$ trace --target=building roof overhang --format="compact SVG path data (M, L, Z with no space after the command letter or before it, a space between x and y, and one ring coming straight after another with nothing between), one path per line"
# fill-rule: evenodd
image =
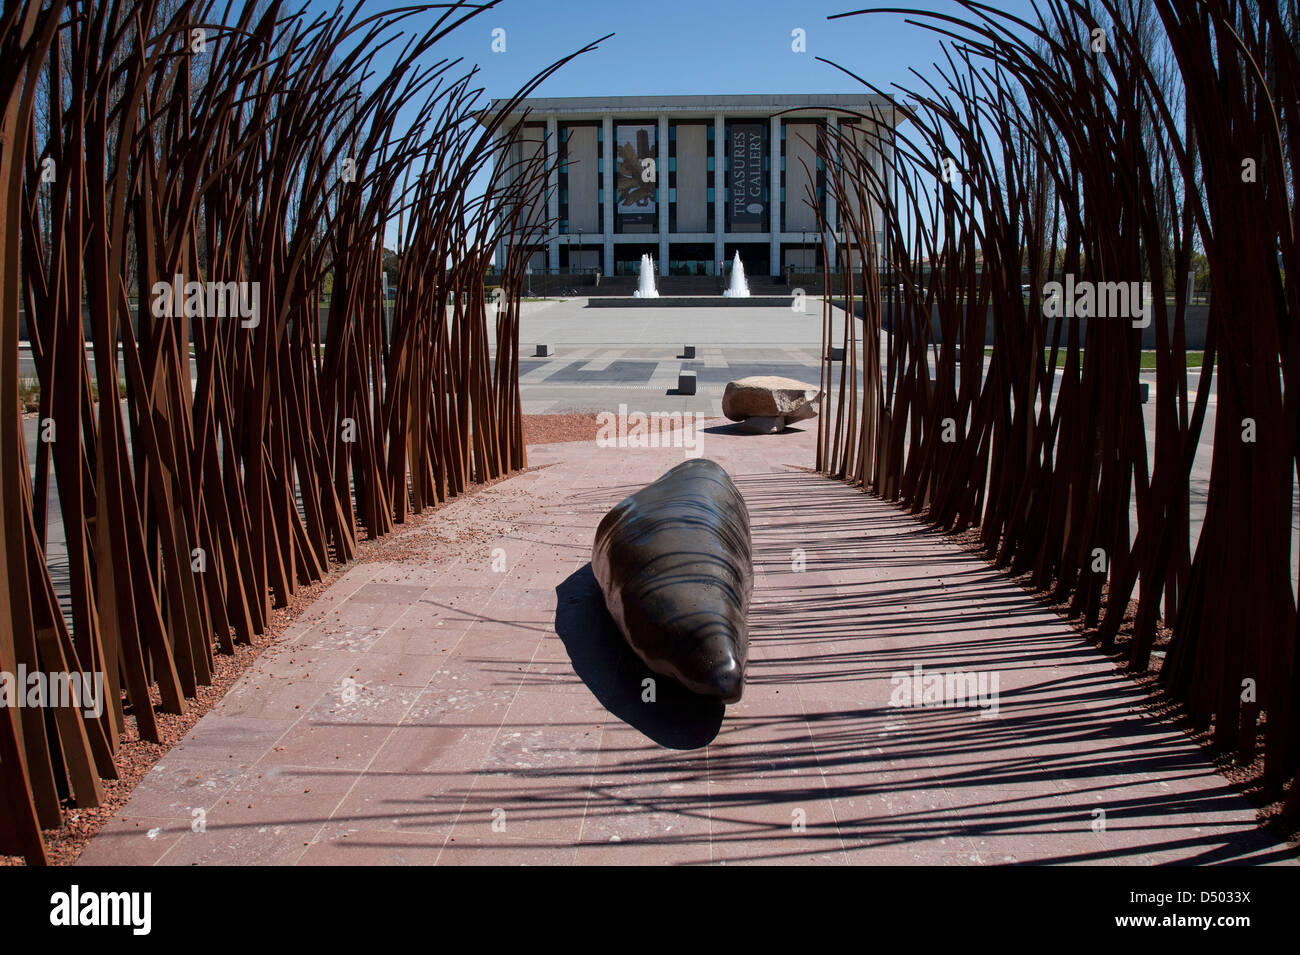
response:
M563 121L597 120L607 116L625 119L664 114L671 118L712 117L720 113L730 116L772 116L780 114L788 118L821 118L832 112L841 112L849 116L865 116L894 127L907 116L906 109L890 97L873 94L712 94L708 95L659 95L592 97L534 97L518 101L506 118L516 118L526 112L534 122L553 118ZM509 100L494 99L490 107L478 114L479 119L497 113Z

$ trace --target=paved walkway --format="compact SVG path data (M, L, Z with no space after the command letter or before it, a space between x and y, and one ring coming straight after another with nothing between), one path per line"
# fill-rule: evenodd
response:
M606 618L587 562L594 528L609 506L682 459L681 449L601 450L580 443L532 449L535 470L445 508L441 526L487 527L492 533L466 549L413 537L414 559L353 566L144 780L125 809L84 852L81 863L863 863L992 864L1016 861L1130 864L1286 861L1294 855L1255 828L1253 807L1228 788L1181 732L1146 716L1137 687L1020 589L894 508L798 468L811 464L814 432L743 438L722 429L704 434L704 451L732 473L752 509L756 569L749 678L744 701L723 711L660 686L656 703L641 702L643 671ZM973 672L998 697L955 708L892 706L918 668L923 675Z

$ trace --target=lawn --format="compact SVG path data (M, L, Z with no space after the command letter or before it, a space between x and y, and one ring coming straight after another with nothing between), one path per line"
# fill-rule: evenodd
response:
M1142 350L1140 358L1140 369L1145 370L1155 370L1157 366L1157 353L1153 350ZM1188 369L1199 371L1203 361L1203 351L1189 351L1184 354ZM1065 350L1061 349L1058 354L1057 361L1058 369L1064 362ZM985 347L985 357L991 357L993 351L992 347ZM1050 360L1051 353L1049 349L1044 352L1044 360Z

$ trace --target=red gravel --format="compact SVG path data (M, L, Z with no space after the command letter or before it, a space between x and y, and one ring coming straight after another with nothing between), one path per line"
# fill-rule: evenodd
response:
M593 412L577 412L573 413L524 415L523 422L526 445L530 445L586 441L594 441L599 430L598 415ZM685 426L684 415L682 420L664 418L658 423L662 432Z
M524 415L523 422L525 441L527 445L570 442L594 440L598 430L597 413L564 413L562 414L544 414Z

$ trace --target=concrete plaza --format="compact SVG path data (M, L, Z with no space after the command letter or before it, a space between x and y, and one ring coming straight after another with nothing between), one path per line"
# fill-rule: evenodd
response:
M728 380L758 374L774 374L818 383L823 311L820 299L805 299L806 311L798 312L782 307L588 307L586 298L531 304L521 320L520 381L525 413L616 410L621 402L642 411L690 411L721 417L721 395ZM679 372L685 369L697 372L698 390L695 396L676 395ZM533 357L537 343L553 346L552 357ZM843 311L835 310L835 334L843 334ZM694 360L682 357L685 345L697 347Z

